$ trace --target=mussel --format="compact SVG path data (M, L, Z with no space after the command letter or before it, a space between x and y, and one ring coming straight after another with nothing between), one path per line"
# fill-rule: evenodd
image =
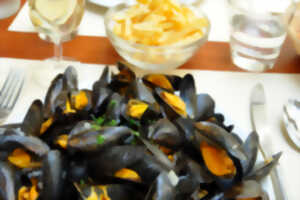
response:
M64 73L58 75L52 82L47 92L44 102L36 100L31 104L22 123L0 126L0 200L62 200L66 199L83 200L141 200L247 200L268 200L268 196L260 186L259 181L269 174L280 158L281 153L276 154L267 162L257 162L259 138L256 132L252 132L244 142L233 130L233 125L226 125L224 114L215 112L215 102L209 94L198 94L193 76L189 73L183 77L161 74L149 74L139 79L126 63L118 63L119 73L112 74L107 66L100 77L93 85L92 90L79 88L77 71L72 67L68 67Z

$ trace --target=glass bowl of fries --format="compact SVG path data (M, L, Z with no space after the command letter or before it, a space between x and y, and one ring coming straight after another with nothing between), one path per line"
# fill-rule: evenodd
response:
M177 18L175 22L171 21L170 24L164 16L157 14L159 11L150 10L143 5L142 6L134 5L137 7L120 4L108 10L105 17L105 24L107 36L116 50L123 59L134 66L145 70L160 71L164 71L177 68L187 62L195 53L208 39L208 35L210 31L210 24L208 19L204 13L197 8L189 7L190 11L187 9L183 9L185 13ZM191 22L188 27L182 27L182 32L179 25L184 26L186 24L180 22L180 17L187 17L185 18ZM139 21L139 19L148 19L148 21ZM171 29L176 25L176 30ZM195 21L191 20L194 16ZM162 11L168 11L166 8Z

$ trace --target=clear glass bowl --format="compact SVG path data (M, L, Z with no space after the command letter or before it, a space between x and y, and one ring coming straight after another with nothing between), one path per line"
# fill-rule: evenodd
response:
M208 19L206 15L199 9L194 7L189 7L200 17L204 17L208 22L208 26L203 30L204 34L201 38L190 43L182 45L177 44L173 45L159 46L152 46L140 44L125 40L114 34L113 29L115 23L113 17L116 12L122 11L128 8L128 6L124 4L121 4L114 7L110 8L107 12L105 16L105 22L106 32L109 39L116 50L123 59L136 67L146 70L163 71L167 70L174 69L182 65L189 60L200 47L208 40L208 36L210 31L210 24Z

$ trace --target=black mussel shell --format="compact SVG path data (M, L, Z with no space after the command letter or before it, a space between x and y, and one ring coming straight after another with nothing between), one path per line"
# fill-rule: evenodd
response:
M197 97L197 114L195 117L195 119L196 121L205 120L214 115L215 107L215 103L211 96L207 94L198 94Z
M105 109L104 108L107 104L107 103L110 98L112 94L112 92L111 90L107 88L102 86L103 84L102 82L98 81L99 82L95 82L93 86L92 99L93 111L96 113L102 112L100 111Z
M112 80L110 83L109 88L118 93L122 95L125 95L127 92L131 83L136 79L136 74L125 65L124 64L119 62L117 65L119 70L119 73L115 75L112 76Z
M241 161L242 163L244 174L245 177L253 168L255 164L257 157L258 150L259 140L258 134L254 131L255 132L250 133L245 142L244 144L243 142L243 148L247 157L246 159Z
M77 187L81 195L83 200L92 199L90 198L95 197L98 199L103 199L118 200L122 199L123 200L138 200L143 199L143 193L136 188L130 185L120 184L113 184L109 185L100 185L102 186L94 185L78 185Z
M161 171L165 169L156 159L147 153L145 148L140 146L113 146L115 147L108 148L101 152L95 156L88 159L88 164L90 176L97 180L101 181L103 178L103 176L108 176L113 177L115 173L121 169L126 168L130 169L136 172L141 178L143 183L152 183Z
M181 146L184 139L184 135L181 134L181 132L179 132L176 126L171 122L167 119L161 119L159 120L149 127L148 132L148 138L158 144L165 146L169 148L177 148Z
M172 182L172 180L170 178L170 174L169 174L166 172L161 172L154 183L153 184L150 188L146 197L145 200L175 200L176 186L178 183L178 179L177 182Z
M85 120L81 121L80 121L77 123L76 124L69 133L69 138L72 138L77 136L78 135L82 134L84 132L90 131L92 128L93 121Z
M55 112L56 106L55 108L54 103L56 99L64 89L64 76L61 74L60 74L52 81L51 85L48 90L46 96L45 100L44 113L44 117L47 118L52 117Z
M222 147L233 156L241 160L245 160L247 158L243 148L242 147L240 140L241 142L241 140L237 138L237 136L227 132L226 130L213 123L207 122L199 122L195 124L195 125L198 131L206 137L215 142Z
M17 180L16 173L14 169L10 164L0 161L0 199L3 200L16 200L17 198L16 191L17 185Z
M40 139L36 137L30 136L23 136L19 135L15 134L17 135L0 135L0 151L7 151L7 150L11 151L12 149L19 148L24 148L29 151L39 156L43 156L43 155L47 154L50 149L49 146Z
M132 98L138 99L142 101L146 102L150 104L152 104L156 103L156 102L153 96L152 91L149 90L140 79L137 79L133 81L130 86L129 92L130 93L126 95Z
M272 160L266 163L264 162L258 164L256 168L257 169L252 170L245 178L247 180L255 180L259 181L260 180L269 174L274 167L276 167L277 164L282 154L282 152L281 152L272 156Z
M23 121L21 130L27 135L35 136L39 136L40 134L41 127L43 122L43 105L41 101L39 100L35 100L30 107Z
M183 117L187 117L185 116L184 116L180 113L179 113L173 109L171 105L170 105L163 99L161 95L166 91L161 90L163 89L157 88L156 87L154 94L155 94L154 96L159 104L162 111L164 117L169 119L170 120L176 120L178 118Z
M180 83L179 89L180 91L180 96L185 103L187 108L187 112L189 116L190 117L194 119L195 118L196 118L199 112L198 111L197 104L197 100L195 84L193 76L190 74L186 74Z
M43 161L43 165L42 169L43 173L43 189L41 194L42 198L42 199L47 200L60 199L61 196L64 191L63 188L64 184L63 167L63 161L61 153L58 151L49 151L47 155L45 157Z
M158 87L162 89L166 90L170 92L174 92L174 91L179 89L180 81L181 83L181 79L179 76L160 74L149 74L145 76L142 79L144 83L144 84L153 89L157 88Z
M77 72L74 67L71 66L67 68L64 73L64 88L65 86L64 90L70 91L74 91L78 90L78 77Z
M107 66L106 66L103 71L100 78L99 77L98 83L99 81L99 86L101 87L105 87L104 88L108 86L111 80L111 75L109 71L109 67Z
M125 98L121 96L117 93L113 93L110 99L109 100L106 111L105 116L108 120L114 120L115 124L116 125L120 123L121 119L123 113L125 113L126 107Z
M69 137L68 142L68 148L74 149L78 151L87 152L98 151L106 147L110 147L110 146L122 144L125 139L131 135L131 131L129 128L120 126L118 127L100 127L99 130L91 129L84 131L80 133L73 134Z

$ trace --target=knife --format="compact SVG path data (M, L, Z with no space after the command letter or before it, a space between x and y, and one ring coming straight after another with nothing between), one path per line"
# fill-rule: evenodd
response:
M267 120L266 109L266 101L264 89L263 85L259 83L252 89L251 94L250 103L250 107L251 121L253 129L259 134L262 134L263 131L266 131ZM278 171L276 167L274 167L274 168L270 173L275 194L276 200L287 200L286 196L283 189L281 182L279 178ZM259 144L259 150L262 154L265 161L269 160L266 154L261 146L261 144Z

